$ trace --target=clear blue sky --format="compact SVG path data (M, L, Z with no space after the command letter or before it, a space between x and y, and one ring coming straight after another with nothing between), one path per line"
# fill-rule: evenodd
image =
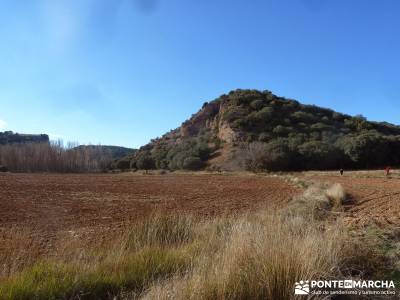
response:
M61 137L65 140L137 147L178 126L201 107L202 103L236 88L268 89L279 95L353 114L362 114L370 119L398 123L400 98L400 2L395 0L132 0L0 0L0 130L10 130L29 133L49 133L53 138Z

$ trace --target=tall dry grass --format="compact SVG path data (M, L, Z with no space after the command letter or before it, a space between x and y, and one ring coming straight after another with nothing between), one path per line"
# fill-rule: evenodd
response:
M293 289L295 281L320 278L331 278L339 275L342 258L340 254L344 240L340 233L340 226L333 226L325 231L321 231L318 225L305 220L300 216L288 218L280 214L276 215L264 212L257 215L242 217L230 223L230 228L219 236L217 247L203 247L196 258L196 262L191 270L183 276L177 276L164 282L154 284L143 298L148 299L294 299Z
M336 208L340 207L345 203L347 196L346 192L342 185L337 183L335 184L334 184L326 190L326 195L331 202L334 207Z

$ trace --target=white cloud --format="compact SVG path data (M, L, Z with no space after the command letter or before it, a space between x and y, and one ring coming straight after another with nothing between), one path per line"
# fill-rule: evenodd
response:
M5 128L7 124L5 121L0 119L0 130L6 129Z

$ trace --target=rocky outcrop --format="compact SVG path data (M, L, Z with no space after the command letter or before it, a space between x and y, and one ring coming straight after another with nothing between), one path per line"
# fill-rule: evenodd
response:
M49 143L49 136L45 134L36 135L30 134L24 134L14 133L11 131L7 131L5 132L0 132L0 144L7 144L28 143Z
M211 103L204 103L202 108L199 112L194 115L190 119L183 123L180 129L181 136L185 138L186 137L197 135L202 129L215 129L216 120L220 111L220 102L213 102Z
M240 133L235 131L227 121L222 117L224 113L228 108L228 104L222 101L216 101L218 102L205 103L200 111L194 115L190 119L183 123L180 129L180 133L183 138L197 135L200 131L205 129L210 130L215 133L218 138L227 143L233 143L237 142L240 138Z

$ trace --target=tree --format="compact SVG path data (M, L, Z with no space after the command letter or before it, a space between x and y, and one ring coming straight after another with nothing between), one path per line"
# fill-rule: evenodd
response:
M202 161L199 157L191 156L186 158L183 161L182 168L186 170L198 170L204 167L204 163Z
M139 155L136 160L136 166L138 169L145 170L150 170L155 168L155 164L153 159L152 158L148 153L144 153L144 154Z
M375 132L367 132L360 135L354 136L347 136L342 138L338 140L337 145L342 149L345 154L356 167L368 168L373 167L381 167L390 162L387 158L389 157L391 149L390 148L390 141L383 136Z
M290 148L287 141L283 139L279 139L269 143L252 142L254 143L249 144L247 151L246 168L250 170L257 171L266 170L270 171L287 170L292 168L296 170L296 166L292 165L293 159L295 154Z
M299 153L303 158L301 161L304 169L316 169L314 170L322 169L326 169L339 168L341 164L341 160L342 156L340 150L335 147L331 144L319 141L312 141L302 144L299 148Z

